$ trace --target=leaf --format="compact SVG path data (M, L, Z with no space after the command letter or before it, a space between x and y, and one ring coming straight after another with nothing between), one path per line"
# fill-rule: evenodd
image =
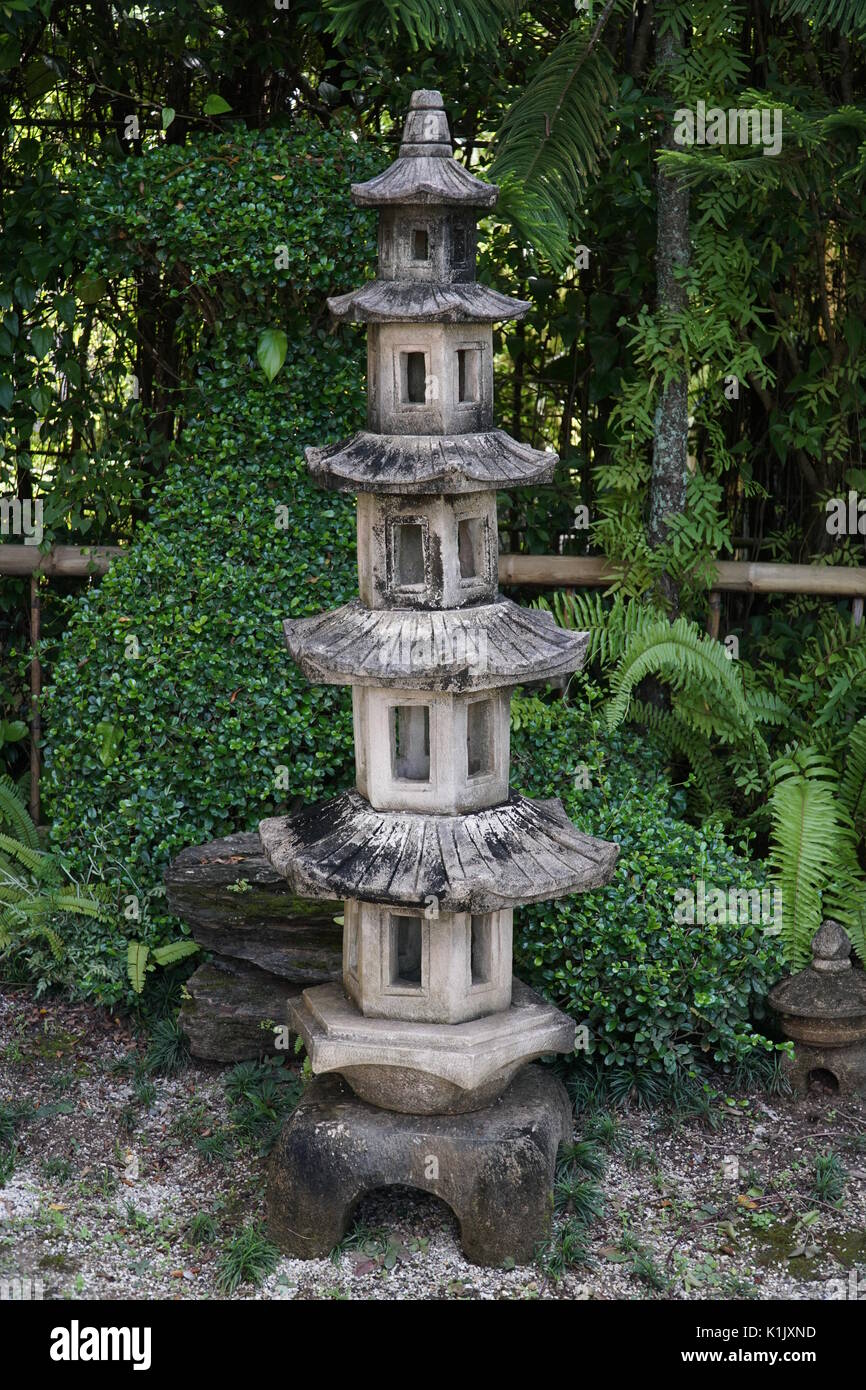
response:
M197 952L200 948L196 942L187 940L178 940L153 949L151 954L153 961L162 966L171 965Z
M226 100L218 94L209 94L206 100L204 108L204 113L209 116L219 115L230 111L233 109Z
M51 329L41 327L35 327L31 332L30 339L36 358L40 360L45 357L51 347L54 340L54 335Z
M0 747L4 743L18 742L27 735L27 724L21 720L8 720L4 719L0 721Z
M10 409L13 399L13 386L11 381L7 377L0 380L0 407L5 410Z
M268 380L273 381L283 365L286 356L288 343L286 334L281 329L265 329L260 336L257 349L257 359Z
M117 726L109 722L102 721L96 725L96 735L100 742L99 751L99 757L104 767L108 767L113 762L122 738L122 730Z
M149 948L141 942L133 940L128 943L127 962L128 977L135 993L140 994L144 987L147 960L149 952Z
M77 278L74 284L75 295L82 303L88 305L98 302L107 291L107 281L102 277L85 272Z
M162 124L162 129L165 130L171 125L175 118L176 114L175 109L168 106L162 108L161 116Z

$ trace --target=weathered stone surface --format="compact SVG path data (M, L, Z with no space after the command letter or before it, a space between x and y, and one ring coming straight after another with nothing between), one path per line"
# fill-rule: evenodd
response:
M440 691L488 690L551 680L581 668L589 634L559 628L549 613L522 607L503 598L467 609L440 610L368 609L355 599L339 608L308 619L287 619L283 626L291 655L312 682Z
M390 435L362 431L342 443L320 448L309 446L306 453L310 474L322 485L336 490L407 494L447 493L452 495L551 481L558 456L514 440L501 429L449 435L408 434Z
M417 281L376 280L346 294L328 298L327 303L331 314L338 320L359 323L488 323L522 319L531 309L530 302L509 297L476 282L441 284Z
M497 598L498 566L496 496L492 491L455 498L441 496L398 499L390 495L359 493L357 503L359 596L362 604L372 610L452 610L472 606L465 620L470 624L476 605L491 605ZM468 523L474 534L472 575L463 576L460 560L460 523ZM402 554L402 540L408 527L414 528L418 541L407 576Z
M559 800L534 801L513 793L505 804L464 816L428 815L406 812L375 812L359 793L350 791L335 799L312 806L292 817L269 818L259 824L263 847L273 867L305 895L425 907L435 898L440 910L480 913L558 897L604 885L612 877L620 847L584 834L569 821Z
M779 1016L784 1033L795 1042L795 1059L784 1062L794 1091L804 1092L815 1073L830 1073L842 1093L866 1094L866 972L853 968L850 958L851 942L840 924L827 919L812 939L813 959L809 967L779 982L768 995L769 1003Z
M438 815L477 814L485 807L500 806L508 797L510 737L510 692L496 690L481 698L473 694L408 690L395 691L363 686L353 688L353 702L357 789L376 812L430 812ZM470 727L476 729L477 759L470 762ZM419 768L421 776L407 775L410 764ZM405 755L396 757L398 742Z
M349 899L345 904L343 986L365 1017L455 1024L509 1008L512 988L512 912L477 915L441 913L433 919L418 910L407 917L405 907L398 916L390 909Z
M343 929L333 920L334 912L314 901L300 899L292 893L286 881L268 862L256 832L236 834L182 851L165 872L168 908L190 925L194 939L205 948L224 956L243 959L297 984L313 984L340 977Z
M317 1077L284 1127L269 1162L267 1198L268 1227L272 1238L286 1253L299 1258L323 1258L344 1236L360 1199L378 1188L401 1183L444 1199L459 1221L465 1258L478 1265L499 1266L512 1259L517 1264L529 1263L550 1229L553 1181L557 1149L572 1138L571 1108L562 1084L544 1068L526 1067L496 1104L470 1115L421 1117L383 1112L363 1103L337 1077Z
M515 978L512 985L511 1006L500 1012L457 1024L406 1021L364 1017L339 984L312 987L289 1006L293 1029L302 1035L315 1075L338 1070L362 1099L385 1109L416 1114L464 1113L486 1107L504 1090L520 1067L544 1054L573 1050L576 1029L571 1019Z
M276 1035L274 1027L288 1028L288 1002L300 994L300 987L239 960L224 959L202 964L187 982L186 988L190 997L184 1000L180 1013L180 1024L189 1037L192 1054L197 1058L226 1063L250 1059L284 1050L289 1034ZM283 1048L277 1047L278 1036Z

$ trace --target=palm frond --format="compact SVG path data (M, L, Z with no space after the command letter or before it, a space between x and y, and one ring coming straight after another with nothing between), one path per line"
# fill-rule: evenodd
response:
M861 39L866 38L866 3L862 0L777 0L775 8L783 18L800 17L820 30L835 29L844 35Z
M408 4L401 0L323 0L327 28L339 43L350 37L372 43L405 38L412 49L437 47L469 52L496 47L505 25L520 12L519 0L412 0Z
M526 87L509 108L499 130L496 154L489 174L502 188L498 211L513 223L522 242L545 255L558 270L564 267L587 186L596 175L610 126L615 88L608 50L597 42L598 26L590 33L583 27L574 27L540 64Z

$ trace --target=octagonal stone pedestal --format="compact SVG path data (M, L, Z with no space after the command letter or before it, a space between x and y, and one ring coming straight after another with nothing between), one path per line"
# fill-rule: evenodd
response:
M312 1259L325 1257L343 1239L360 1199L374 1190L398 1184L428 1192L444 1200L459 1221L462 1250L471 1263L487 1266L530 1263L549 1232L552 1214L551 1193L558 1147L572 1138L571 1107L563 1085L547 1069L529 1065L493 1105L469 1115L424 1116L390 1113L360 1101L338 1075L316 1076L281 1133L268 1164L267 1215L270 1237L290 1256Z
M475 1113L499 1097L523 1065L548 1053L573 1051L576 1027L571 1019L515 977L510 1007L499 1012L461 1023L441 1024L365 1017L338 983L312 988L288 1005L291 1028L303 1038L315 1075L340 1072L361 1099L382 1109L423 1115Z

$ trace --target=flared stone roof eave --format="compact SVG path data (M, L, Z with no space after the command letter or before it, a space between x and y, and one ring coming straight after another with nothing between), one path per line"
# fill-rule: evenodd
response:
M425 323L490 323L521 319L530 311L531 303L506 296L475 281L445 285L429 281L376 280L343 295L328 298L327 302L331 315L339 321L362 323L414 322Z
M557 898L603 886L611 879L619 852L618 845L585 835L569 821L559 800L533 801L513 792L506 803L469 814L447 815L377 811L355 790L303 810L294 816L264 819L258 827L265 855L276 871L290 881L300 897L355 900L427 908L434 899L441 911L484 913Z
M561 629L548 612L524 608L502 597L493 603L450 610L367 609L356 599L337 609L305 619L287 619L283 625L289 651L306 676L315 683L454 692L495 689L547 682L580 669L585 657L589 633Z
M448 435L383 435L361 430L350 439L327 447L307 447L305 452L311 475L323 486L338 491L367 491L385 494L458 494L546 483L553 478L558 456L512 439L504 430Z

